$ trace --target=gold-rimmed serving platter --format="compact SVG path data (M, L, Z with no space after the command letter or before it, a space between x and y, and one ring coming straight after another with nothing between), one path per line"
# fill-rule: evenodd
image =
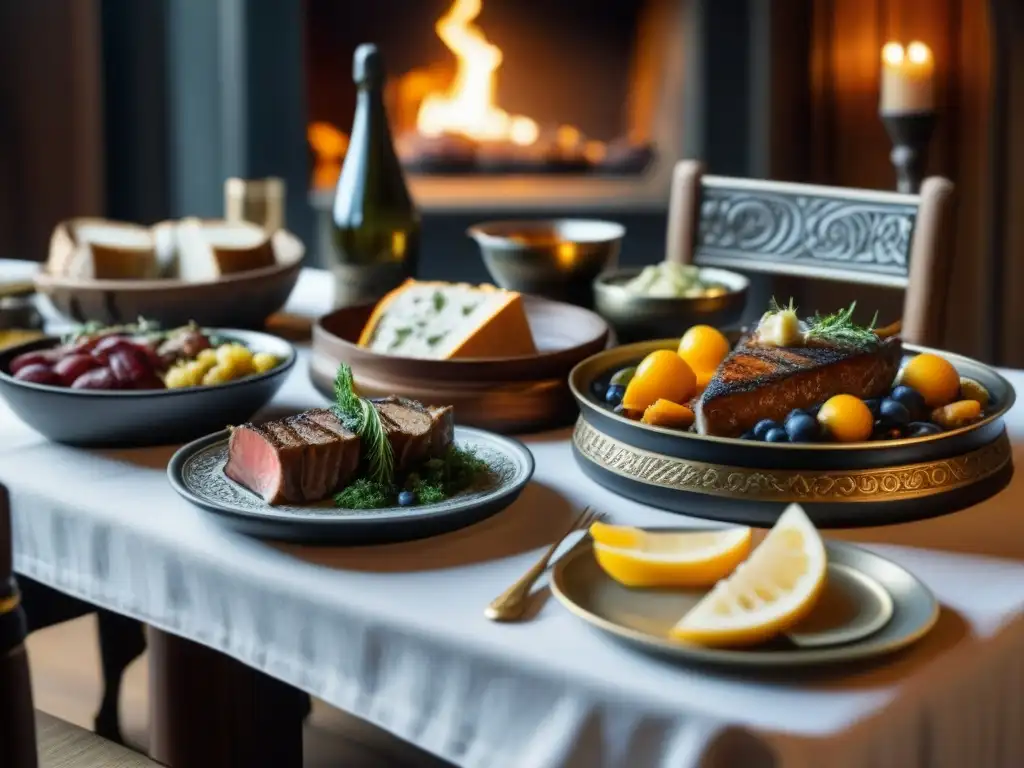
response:
M642 424L611 412L595 392L617 370L637 363L655 349L676 349L677 339L631 344L596 354L579 364L570 374L570 388L581 410L573 436L573 453L585 474L622 496L672 511L705 518L765 527L772 525L788 503L800 502L818 527L877 526L948 514L980 502L1004 488L1012 475L1012 453L1003 418L1016 399L1012 385L994 369L970 358L913 345L904 345L905 358L928 352L946 357L962 375L984 384L993 402L984 418L967 426L926 437L856 443L773 444L740 439L712 437Z
M840 542L826 542L828 569L826 587L810 615L786 635L759 646L747 648L707 648L670 639L669 629L706 594L706 589L637 589L623 586L604 573L594 557L590 537L586 537L554 565L551 582L553 595L574 615L611 636L641 650L678 661L728 667L791 668L840 664L880 657L901 650L923 638L936 623L941 608L928 588L902 567L865 549Z

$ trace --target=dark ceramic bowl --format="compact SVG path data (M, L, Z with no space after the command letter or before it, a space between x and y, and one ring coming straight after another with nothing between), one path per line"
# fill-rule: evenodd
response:
M211 329L215 333L242 342L255 351L273 354L283 361L273 370L221 385L165 390L123 391L77 390L16 380L9 372L10 361L23 353L52 347L60 341L54 337L48 337L0 352L0 391L13 412L28 425L52 441L83 447L136 447L179 443L247 421L271 400L283 383L296 360L296 352L288 342L265 333L224 329Z
M642 268L627 268L603 273L594 282L595 309L612 327L620 343L649 340L682 335L690 326L704 324L725 329L739 322L746 304L749 284L749 280L739 273L715 268L701 268L701 277L706 281L723 285L727 292L714 296L686 297L650 297L631 292L624 285L640 274Z

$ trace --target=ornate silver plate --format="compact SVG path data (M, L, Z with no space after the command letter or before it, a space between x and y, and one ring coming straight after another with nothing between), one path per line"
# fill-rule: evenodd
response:
M188 444L175 453L168 466L168 478L178 493L201 508L218 515L226 524L246 534L289 541L348 543L374 543L421 538L463 527L492 515L512 504L533 475L534 461L529 450L519 441L474 428L455 427L455 442L460 447L472 450L491 467L491 478L477 486L438 504L365 510L336 508L330 499L311 505L270 505L259 496L231 480L222 472L227 459L228 431L218 432Z

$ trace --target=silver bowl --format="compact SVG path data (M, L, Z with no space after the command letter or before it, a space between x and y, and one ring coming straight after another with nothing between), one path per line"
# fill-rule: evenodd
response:
M514 220L485 222L471 227L466 233L479 244L485 265L496 284L503 288L591 307L593 301L592 282L599 273L616 265L625 229L620 223L598 220L574 219Z
M650 297L631 292L624 285L640 274L643 268L625 268L601 274L594 282L595 309L612 327L620 343L679 336L694 324L705 324L721 328L739 323L746 305L749 280L739 273L715 268L701 268L701 279L724 286L727 290L723 294L688 298L678 297Z

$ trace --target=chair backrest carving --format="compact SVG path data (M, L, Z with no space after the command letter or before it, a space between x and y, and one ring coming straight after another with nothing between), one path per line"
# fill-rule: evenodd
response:
M823 277L851 282L865 282L905 287L909 273L911 243L919 202L918 196L876 193L794 184L711 177L703 178L694 262L702 265Z
M669 211L666 260L752 272L761 272L906 289L903 322L905 339L919 344L936 345L941 337L943 311L951 267L953 184L939 176L926 179L919 194L910 194L703 175L701 163L682 160L675 169Z

